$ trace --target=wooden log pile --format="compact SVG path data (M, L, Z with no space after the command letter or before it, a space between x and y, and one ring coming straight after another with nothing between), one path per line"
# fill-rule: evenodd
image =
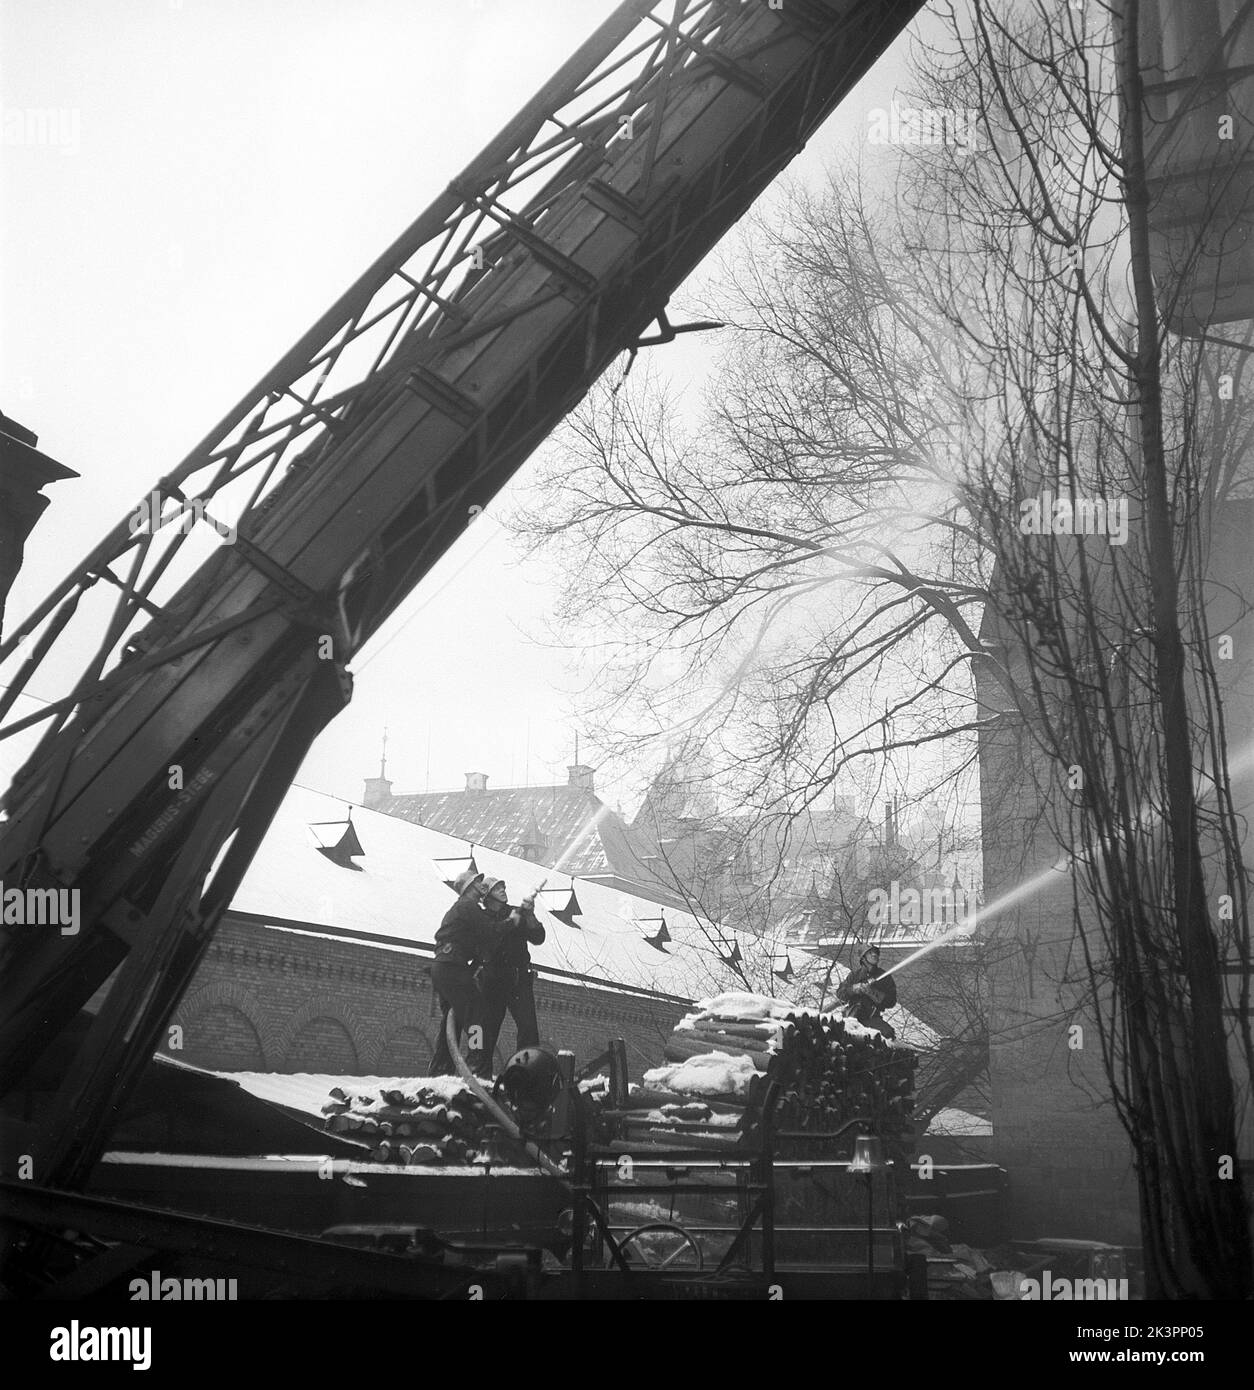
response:
M367 1091L345 1086L333 1088L322 1110L329 1130L364 1142L373 1160L399 1166L438 1165L460 1165L485 1161L488 1152L497 1152L498 1146L487 1149L489 1135L484 1132L494 1121L470 1088L456 1078L425 1078Z
M687 1018L673 1031L663 1053L668 1061L679 1062L695 1056L716 1052L747 1057L759 1071L767 1071L773 1055L773 1047L778 1047L782 1030L775 1021L746 1021L698 1014Z
M864 1129L884 1140L890 1157L900 1163L908 1161L912 1149L913 1129L911 1119L916 1056L911 1048L887 1040L882 1034L833 1014L800 1013L789 1016L789 1035L773 1073L783 1088L775 1118L776 1129L794 1138L781 1141L781 1156L804 1154L807 1136L829 1135L850 1125L839 1138L822 1142L830 1157L850 1157L858 1132ZM852 1125L858 1118L868 1123Z
M784 1001L738 993L703 1002L675 1027L663 1050L668 1064L645 1073L643 1086L630 1086L627 1108L605 1113L623 1141L638 1145L723 1149L740 1147L754 1127L768 1086L774 1080L783 1089L775 1112L775 1129L783 1132L776 1152L781 1156L799 1156L817 1147L829 1159L849 1157L857 1131L864 1127L887 1141L891 1157L909 1158L915 1056L912 1050L838 1015L805 1013ZM838 1141L823 1137L860 1118L867 1124L850 1128Z
M636 1150L656 1146L700 1150L732 1150L742 1143L748 1106L745 1098L735 1102L698 1100L689 1095L663 1092L633 1085L629 1088L628 1109L615 1113L617 1135Z

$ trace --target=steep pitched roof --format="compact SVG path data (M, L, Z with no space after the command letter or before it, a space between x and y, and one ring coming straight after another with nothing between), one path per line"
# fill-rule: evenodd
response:
M591 790L568 785L552 786L392 795L380 800L376 810L509 855L521 855L525 847L534 846L538 853L536 862L575 876L632 886L633 890L669 903L674 898L659 886L647 862L649 845Z
M353 872L319 852L324 836L318 829L347 819L343 801L296 785L288 791L228 911L233 919L273 930L365 941L384 949L431 956L435 930L454 899L446 880L469 863L470 841L355 805L351 810L361 854ZM475 843L474 858L478 871L504 879L514 901L547 877L549 882L536 901L536 913L546 930L546 941L528 948L540 974L614 992L645 993L685 1002L745 986L727 960L738 956L739 937L681 911L595 880L555 873ZM756 941L753 949L781 962L788 974L809 982L827 977L829 962L803 948L790 953L783 937ZM913 1041L915 1021L903 1009L888 1015L905 1041ZM829 978L834 987L844 975L839 964ZM577 912L567 915L572 891L578 899Z
M367 939L429 954L436 927L454 900L446 881L469 862L470 841L355 805L351 815L362 851L352 873L319 852L324 834L314 828L345 818L344 801L301 787L290 788L231 905L230 916L277 927ZM514 901L547 877L548 883L535 908L547 932L546 942L530 947L531 960L541 972L596 982L605 988L644 990L686 1000L734 985L735 977L721 964L719 936L684 912L585 877L553 872L474 842L474 861L480 871L505 880ZM658 936L663 919L668 927L664 951L648 943ZM572 919L564 916L574 889L579 909Z

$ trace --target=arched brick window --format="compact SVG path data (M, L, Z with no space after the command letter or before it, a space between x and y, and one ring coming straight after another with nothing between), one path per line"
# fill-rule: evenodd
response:
M337 1019L324 1015L306 1021L298 1030L288 1046L283 1069L289 1072L303 1072L351 1075L359 1071L357 1052L348 1029Z
M376 1069L380 1076L413 1077L424 1076L434 1053L431 1041L421 1029L413 1026L404 1026L389 1036L379 1054Z
M250 1020L242 1010L230 1004L218 1003L198 1014L185 1026L182 1050L168 1054L199 1066L214 1070L265 1071L265 1059L259 1035Z

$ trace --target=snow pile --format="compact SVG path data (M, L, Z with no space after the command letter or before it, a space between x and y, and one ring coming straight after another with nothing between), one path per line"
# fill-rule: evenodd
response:
M738 1128L741 1123L741 1116L734 1114L722 1114L716 1115L706 1109L701 1117L685 1112L686 1108L674 1105L668 1105L663 1107L646 1112L646 1117L650 1123L658 1125L678 1125L682 1123L698 1122L706 1129L715 1129L722 1128L730 1130Z
M720 1052L709 1052L690 1057L683 1061L659 1067L646 1072L643 1078L645 1086L661 1091L670 1091L685 1095L746 1095L753 1079L763 1075L746 1055L734 1056Z
M830 1023L838 1021L843 1024L845 1033L850 1036L857 1037L883 1037L879 1030L862 1024L853 1017L845 1017L842 1011L828 1011L818 1014L813 1014L808 1011L803 1014L799 1010L798 1017L816 1017L825 1022ZM887 1019L889 1010L883 1015ZM891 1044L892 1040L884 1039Z
M645 1072L642 1086L630 1086L625 1104L607 1113L617 1142L725 1151L754 1141L769 1076L783 1087L775 1108L776 1132L798 1140L804 1130L823 1142L848 1130L846 1149L852 1149L854 1119L896 1145L904 1158L909 1137L914 1057L910 1050L895 1047L879 1032L833 1013L801 1010L786 1000L745 992L727 992L702 1001L674 1028L664 1047L665 1064Z
M726 1018L745 1020L785 1019L789 1014L797 1012L797 1005L776 998L750 993L727 992L697 1003L697 1017Z

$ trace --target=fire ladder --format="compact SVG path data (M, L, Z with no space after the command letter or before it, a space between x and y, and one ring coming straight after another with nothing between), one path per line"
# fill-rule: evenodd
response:
M0 878L6 887L67 888L80 894L80 931L10 925L0 928L0 1092L9 1093L105 983L110 986L36 1134L35 1181L47 1190L81 1188L122 1101L152 1052L309 745L351 695L347 663L619 353L634 346L680 283L792 157L920 7L920 0L628 0L575 52L539 93L205 438L156 485L158 505L192 524L138 526L127 516L0 647L0 738L42 724L42 738L8 792L0 840ZM38 672L64 689L65 650L92 655L64 697L22 719L8 713ZM218 544L213 527L231 513L242 517L234 545Z

